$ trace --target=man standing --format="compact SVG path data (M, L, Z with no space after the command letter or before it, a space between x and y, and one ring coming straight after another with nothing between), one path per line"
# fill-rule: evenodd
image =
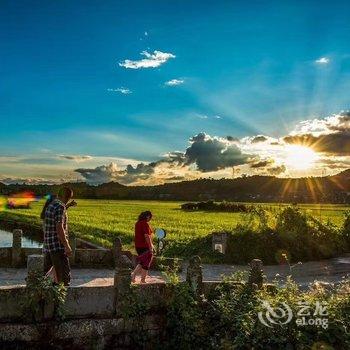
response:
M71 277L70 272L69 256L73 253L68 240L67 221L67 215L66 206L68 202L73 196L73 192L69 187L64 187L59 190L57 198L49 204L45 212L44 223L44 236L43 251L45 255L45 271L47 272L53 266L56 273L58 283L62 282L67 286L69 285Z

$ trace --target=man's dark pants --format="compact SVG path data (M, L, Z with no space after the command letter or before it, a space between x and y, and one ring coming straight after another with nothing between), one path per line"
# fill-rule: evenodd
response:
M63 282L65 286L69 286L71 278L69 258L68 257L64 251L56 251L54 252L49 252L45 253L44 265L45 267L45 273L47 273L50 269L53 266L55 270L58 282L58 283L62 283Z

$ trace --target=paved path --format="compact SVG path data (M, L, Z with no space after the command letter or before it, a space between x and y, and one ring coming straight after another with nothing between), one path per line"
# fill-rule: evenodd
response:
M292 269L292 275L294 279L299 285L304 287L315 280L333 283L339 282L346 277L350 277L350 253L343 257L313 262L309 262L297 265ZM72 286L104 286L113 285L114 270L110 269L72 269ZM237 271L244 271L248 270L248 266L230 265L213 265L203 264L203 272L204 280L211 281L216 281L221 280L223 275L229 275ZM8 286L21 285L25 285L26 269L0 268L0 288ZM273 266L264 266L264 271L269 282L277 278L283 283L286 276L290 275L290 268L286 265L275 265ZM148 281L152 283L162 282L163 278L161 273L157 271L151 271L152 278ZM181 279L185 278L186 265L184 270L180 275Z

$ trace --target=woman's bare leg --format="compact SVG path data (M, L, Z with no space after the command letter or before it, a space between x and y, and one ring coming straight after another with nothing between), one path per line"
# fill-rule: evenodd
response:
M141 274L141 283L146 283L146 278L148 274L148 270L142 269Z
M142 267L139 263L134 270L131 275L131 282L134 283L135 283L136 279L136 276L141 272L142 268Z

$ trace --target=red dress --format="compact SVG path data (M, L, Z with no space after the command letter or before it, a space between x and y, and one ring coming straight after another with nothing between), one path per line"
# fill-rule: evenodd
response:
M135 244L135 248L138 254L137 260L136 258L137 263L141 265L143 269L148 270L150 267L153 257L153 252L150 250L146 240L145 235L149 235L152 241L152 230L148 224L147 220L139 220L135 225L135 238L134 240Z

